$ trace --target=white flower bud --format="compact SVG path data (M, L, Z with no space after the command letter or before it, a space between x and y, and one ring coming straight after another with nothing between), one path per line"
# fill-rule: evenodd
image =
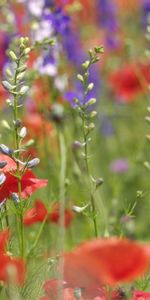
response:
M27 86L22 86L19 93L21 94L19 95L24 95L29 89L29 87Z
M17 57L15 53L11 50L10 52L9 50L9 56L13 61L17 61Z
M83 76L81 74L77 74L77 79L82 82L84 81Z

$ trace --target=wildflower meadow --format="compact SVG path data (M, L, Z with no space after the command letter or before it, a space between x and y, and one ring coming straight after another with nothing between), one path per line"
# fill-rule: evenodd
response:
M0 0L0 300L150 300L150 0Z

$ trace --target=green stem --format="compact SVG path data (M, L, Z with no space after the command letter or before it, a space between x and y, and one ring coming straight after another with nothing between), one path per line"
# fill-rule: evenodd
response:
M3 217L2 212L2 207L0 210L0 217L1 227L2 231L4 229L3 220L2 221Z
M39 231L34 242L32 247L31 247L29 252L27 256L27 257L31 257L30 256L36 247L38 243L44 228L47 218L47 216L46 216L40 227Z
M65 186L66 166L66 150L64 137L60 129L59 128L59 133L60 153L60 189L59 196L60 200L59 215L60 215L59 220L59 231L58 238L59 236L58 245L58 253L60 257L59 260L59 267L60 269L58 279L60 283L58 287L58 300L61 300L62 298L62 286L61 282L63 281L63 276L64 260L62 256L63 251L64 252L65 232L65 228L64 223L65 219L64 215L65 211Z
M24 257L24 233L23 214L23 206L21 194L21 177L19 163L18 161L16 163L17 167L17 171L18 187L18 191L20 203L19 207L18 205L19 210L18 217L19 215L20 224L20 228L18 227L20 236L18 236L18 240L20 245L20 252L22 257ZM14 94L14 107L13 111L14 115L14 123L15 141L15 149L18 150L20 146L19 144L19 140L18 127L16 126L16 122L18 119L18 100L19 98L17 94ZM14 81L14 85L16 85L16 89L13 91L17 92L17 81L18 69L20 66L21 54L17 61L17 65L15 75ZM16 157L18 159L19 159L19 152L17 152Z
M85 110L83 111L82 126L83 130L84 146L84 156L86 168L86 172L90 182L90 197L92 212L92 218L94 227L94 231L95 237L98 237L98 231L96 219L96 212L95 201L94 194L92 190L91 183L91 179L89 170L88 159L88 152L87 141L88 143L87 139L87 135L85 131Z
M9 229L9 220L7 210L7 204L5 202L4 206L5 214L6 225Z

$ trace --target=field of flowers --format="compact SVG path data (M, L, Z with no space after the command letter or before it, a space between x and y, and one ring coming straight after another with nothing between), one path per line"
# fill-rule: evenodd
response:
M0 300L139 300L150 299L150 126L150 0L0 0Z

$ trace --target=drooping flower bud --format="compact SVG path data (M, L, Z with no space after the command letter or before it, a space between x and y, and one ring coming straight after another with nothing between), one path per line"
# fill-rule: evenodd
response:
M5 145L4 144L0 144L0 152L11 157L13 153L13 150L9 148Z
M28 168L32 168L38 165L40 161L40 159L39 158L35 158L33 159L29 161L28 160L27 166Z

